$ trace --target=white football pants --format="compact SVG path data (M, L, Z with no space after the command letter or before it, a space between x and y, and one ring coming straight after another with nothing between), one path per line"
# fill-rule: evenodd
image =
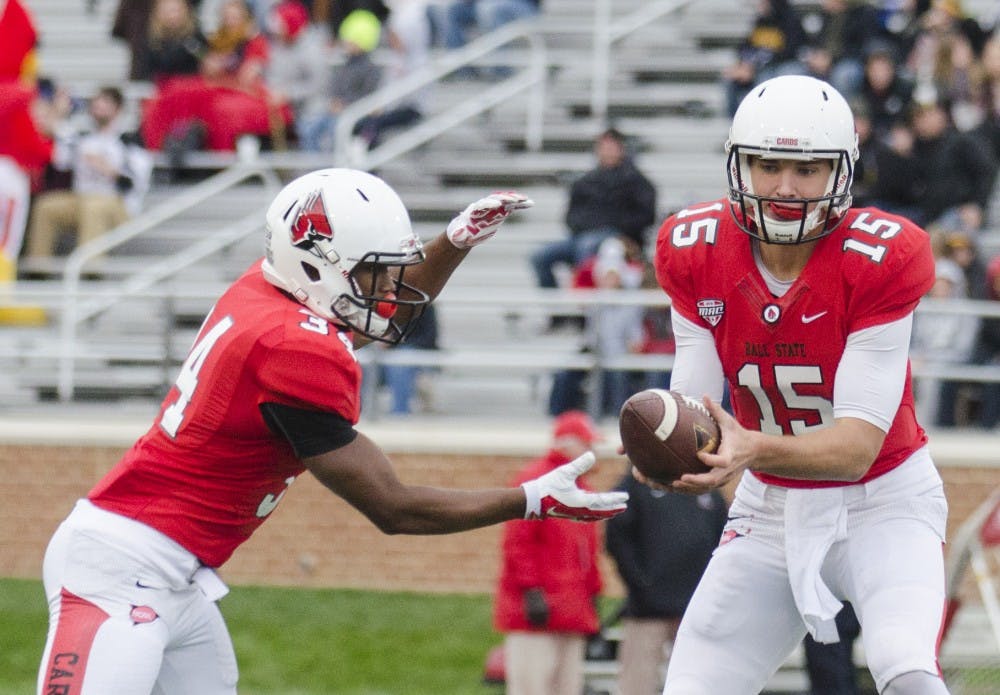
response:
M38 695L63 692L84 695L236 695L237 673L235 656L225 623L213 598L225 593L225 587L211 570L199 567L196 559L164 536L137 522L103 511L82 500L54 534L45 555L43 577L50 614L48 635L38 677Z
M831 510L838 519L838 530L828 551L818 556L819 577L836 599L852 601L861 625L865 656L880 693L891 679L914 670L940 675L936 652L945 601L943 546L947 504L940 479L925 446L898 468L866 484L804 493L806 501L840 499L841 510L811 509L817 516ZM807 633L806 623L795 600L786 552L786 516L787 488L765 485L747 472L738 487L722 543L715 553L682 620L668 669L663 695L756 695Z

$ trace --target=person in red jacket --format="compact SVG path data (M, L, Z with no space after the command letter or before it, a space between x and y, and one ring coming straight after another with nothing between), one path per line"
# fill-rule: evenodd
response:
M45 165L51 160L53 144L46 130L48 125L42 122L42 111L38 103L38 95L35 87L16 79L0 80L0 288L16 280L16 266L26 226L32 191L36 189Z
M37 57L36 53L38 34L34 19L26 4L18 0L0 0L0 45L5 48L0 53L0 80L22 79L28 81L33 81L37 70Z
M9 284L16 277L16 263L27 219L33 175L40 172L51 156L51 141L39 132L32 118L31 107L36 95L35 88L37 30L31 13L20 0L0 0L0 81L0 285Z
M564 518L548 518L540 522L509 521L504 524L502 540L502 563L495 603L494 626L505 635L506 695L579 695L583 690L583 666L586 638L600 630L595 601L603 586L596 558L599 546L597 527L592 524L580 524ZM533 461L518 473L512 484L517 485L554 469L587 451L601 436L588 415L580 411L567 411L553 421L553 444L545 455ZM581 478L580 486L587 489Z

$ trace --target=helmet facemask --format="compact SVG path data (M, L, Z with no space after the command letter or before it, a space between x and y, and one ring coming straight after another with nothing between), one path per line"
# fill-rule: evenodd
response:
M731 207L732 214L739 227L748 234L766 243L781 244L797 244L816 240L831 233L839 224L852 201L849 185L853 178L853 165L846 152L809 152L806 157L801 150L785 152L777 148L765 151L755 148L730 144L727 170L731 200L738 205L738 211ZM809 198L789 198L767 197L755 193L750 173L750 164L753 157L812 161L817 160L831 161L832 165L823 196ZM771 203L788 210L784 219L767 214Z
M403 280L406 267L420 261L405 258L402 254L371 253L362 258L347 275L353 294L342 293L331 305L331 311L356 331L374 340L396 345L407 337L431 300L427 294ZM394 289L389 293L380 295L377 285L380 267L387 269L393 278ZM397 315L400 308L406 308L405 320L397 321ZM360 273L368 266L375 266L369 273ZM362 275L366 275L370 280L365 288ZM421 251L419 258L424 259Z

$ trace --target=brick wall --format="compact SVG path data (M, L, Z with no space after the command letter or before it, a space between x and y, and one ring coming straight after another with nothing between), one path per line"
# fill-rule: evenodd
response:
M498 527L445 536L384 536L356 511L323 488L311 476L303 475L295 482L271 517L222 570L223 578L232 583L346 587L443 592L491 592L496 577L499 539ZM41 559L49 536L73 504L111 466L141 430L137 424L114 428L115 435L95 437L84 429L40 427L38 437L0 425L0 453L0 565L0 576L39 578ZM404 482L451 487L478 488L504 485L525 461L546 447L545 431L497 431L496 427L450 433L423 428L404 430L397 428L368 433L387 450ZM934 453L942 472L951 509L949 536L977 505L1000 484L1000 467L989 458L1000 449L996 437L971 446L963 439L945 437ZM625 470L622 460L613 455L614 442L607 444L593 481L598 488L610 487ZM620 595L621 589L612 565L604 558L604 574L609 595Z

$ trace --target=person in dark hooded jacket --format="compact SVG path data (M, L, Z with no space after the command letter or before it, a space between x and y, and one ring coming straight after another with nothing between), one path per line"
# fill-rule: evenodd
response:
M680 620L714 550L720 542L729 507L718 490L696 496L676 494L653 489L639 482L629 473L624 476L617 489L630 491L629 508L616 519L609 520L605 529L607 550L615 561L627 593L622 613L624 634L619 655L620 662L618 687L620 695L644 695L662 690L666 647L672 645Z
M613 236L624 236L634 240L641 249L644 245L644 232L656 219L656 189L635 164L628 154L625 135L613 128L604 131L595 140L596 167L584 174L572 184L566 216L566 223L571 235L566 239L547 244L533 254L531 260L540 288L554 288L558 285L554 272L555 264L564 263L574 268L585 259L595 254L602 241Z

